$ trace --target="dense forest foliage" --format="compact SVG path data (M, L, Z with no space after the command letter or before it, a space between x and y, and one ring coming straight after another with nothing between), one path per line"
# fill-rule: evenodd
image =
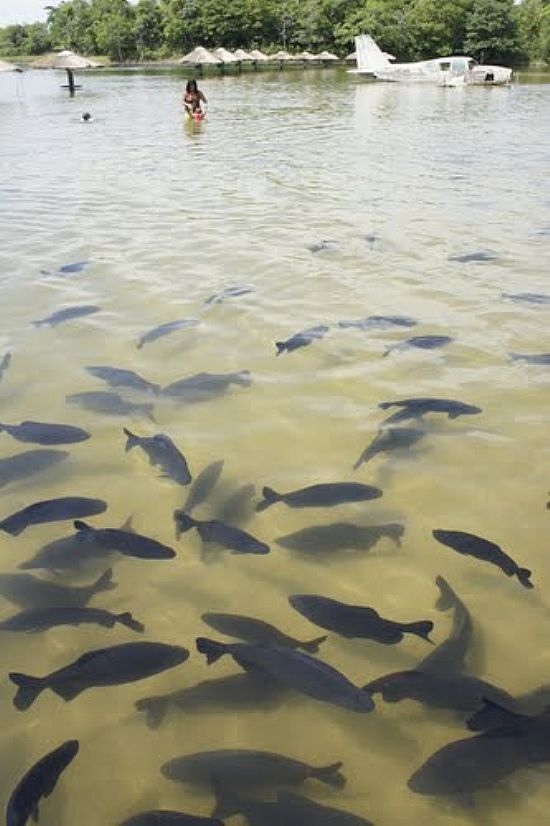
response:
M56 7L48 7L48 22L9 26L0 30L0 54L11 56L36 54L67 48L89 55L106 55L117 62L181 55L199 44L210 47L278 49L282 47L291 51L331 49L344 55L353 49L354 35L369 31L384 49L396 55L399 60L413 60L453 53L468 53L484 62L523 63L550 62L550 0L523 0L519 5L510 0L139 0L134 5L125 0L66 0Z

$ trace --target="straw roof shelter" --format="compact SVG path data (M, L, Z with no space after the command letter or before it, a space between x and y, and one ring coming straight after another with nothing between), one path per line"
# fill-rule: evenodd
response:
M255 61L266 61L270 60L269 56L259 50L255 49L250 51L250 57Z
M179 60L179 64L185 64L198 66L209 65L219 65L223 62L217 57L202 46L198 46Z
M252 53L249 53L244 50L240 48L234 52L234 56L238 61L245 62L251 62L260 59L265 59L263 58L258 58L253 56ZM258 53L261 54L263 53Z
M213 50L212 54L224 63L234 63L238 62L238 58L236 58L234 54L223 47L220 47Z
M325 61L336 61L340 58L335 54L325 50L317 55L315 55L315 59Z
M0 60L0 72L14 72L14 71L18 72L23 71L14 64L10 63L6 61Z
M357 59L357 52L353 51L355 52L353 52L346 56L345 60L348 61L356 61Z
M295 60L296 58L284 50L281 50L276 53L268 57L272 60L287 61Z
M65 50L55 54L38 59L30 65L34 68L57 69L62 69L66 70L68 79L68 88L71 96L73 96L76 88L74 81L73 71L77 69L97 68L101 65L99 62L77 54L69 50Z
M296 55L295 58L301 60L306 61L310 61L318 59L311 52L307 51L303 51Z

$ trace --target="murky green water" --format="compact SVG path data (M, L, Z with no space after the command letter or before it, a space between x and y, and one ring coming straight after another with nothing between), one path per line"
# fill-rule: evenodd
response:
M91 430L93 439L70 448L70 458L54 469L2 488L1 517L40 499L65 495L100 496L109 502L109 512L92 520L98 526L118 526L132 513L136 529L174 545L173 509L181 506L186 491L157 477L138 450L125 455L123 425L143 434L166 431L184 451L194 475L214 459L226 461L218 490L196 515L209 519L236 488L249 483L287 491L320 481L360 481L384 488L382 500L325 511L275 508L250 516L245 528L273 546L268 557L219 555L205 563L196 531L182 536L176 562L116 561L117 590L98 595L93 604L117 612L130 610L147 625L146 639L186 645L193 653L184 667L129 686L92 690L67 705L48 691L24 714L14 711L8 671L45 675L89 649L136 639L127 629L64 628L33 636L2 633L2 800L35 759L68 738L80 739L81 752L41 811L43 824L113 824L142 809L161 807L208 813L212 798L161 778L159 764L181 753L226 747L266 748L318 764L343 759L348 786L338 795L311 780L304 789L318 800L357 812L378 824L544 824L550 800L546 775L524 770L479 799L474 811L458 810L409 792L406 779L437 747L466 733L459 718L410 703L378 705L375 714L361 716L301 697L272 710L171 712L162 728L151 732L133 706L136 700L237 671L229 660L207 668L193 647L196 635L218 636L199 621L203 611L229 611L259 616L300 637L316 636L318 630L287 606L288 594L305 591L370 606L394 620L433 619L438 643L448 635L451 617L435 611L435 575L444 574L469 607L477 627L470 663L473 672L518 694L549 681L550 567L548 561L549 369L509 362L508 352L548 353L550 309L502 300L501 293L549 293L550 223L550 85L519 83L508 89L440 89L361 83L343 73L311 71L207 79L201 84L210 102L210 118L199 127L184 128L179 103L183 80L174 73L85 75L82 94L70 101L59 89L64 74L44 73L0 77L0 356L9 349L14 359L0 386L0 421L40 420L71 423ZM197 405L156 404L157 427L142 418L109 417L65 405L66 394L106 388L82 369L95 363L130 368L162 386L194 373L251 370L254 385ZM432 415L427 437L405 457L379 456L354 474L351 467L384 418L379 402L415 396L453 397L483 407L483 415L452 421ZM384 539L369 553L306 559L275 545L275 538L307 526L340 521L368 524L396 521L407 527L401 548ZM320 655L357 684L413 665L428 653L426 644L411 636L394 648L331 636ZM445 550L430 537L435 527L470 531L491 538L532 570L536 589L529 593L488 566ZM55 524L0 538L2 572L12 572L44 544L69 532L69 525ZM377 314L411 315L420 322L414 330L363 332L338 328L337 321ZM321 322L331 328L324 340L276 359L274 342ZM445 334L456 340L443 350L382 353L409 334ZM65 306L98 304L103 312L53 328L36 328L30 323ZM138 337L160 322L196 317L201 323L136 350ZM204 299L231 286L250 287L254 292L207 307ZM494 255L483 264L450 262L448 257L484 250ZM86 258L92 264L77 275L40 274ZM0 459L28 449L2 434ZM3 597L0 619L15 612ZM78 122L83 110L92 111L94 123ZM332 242L317 253L308 248L323 240Z

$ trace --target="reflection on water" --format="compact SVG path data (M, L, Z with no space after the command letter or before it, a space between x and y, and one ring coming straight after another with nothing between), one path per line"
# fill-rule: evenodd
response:
M93 438L63 447L68 456L7 461L27 448L1 433L2 518L36 501L61 496L98 497L110 503L107 513L91 518L95 527L120 527L132 514L134 529L178 550L177 560L152 561L111 554L105 566L34 571L59 587L75 587L113 614L131 611L146 627L144 639L185 646L193 652L185 665L142 682L87 692L69 704L47 691L24 715L13 708L9 670L43 676L91 649L130 641L134 634L122 625L58 627L34 636L3 632L2 748L11 757L1 779L3 800L33 761L65 740L79 738L81 750L42 811L44 823L117 823L136 811L159 808L209 813L213 798L198 788L171 783L158 773L162 763L187 752L238 747L276 751L317 765L342 759L348 783L341 793L307 780L304 791L323 804L347 808L379 824L544 823L550 799L542 774L523 772L479 797L477 809L467 811L409 791L406 780L434 750L467 732L452 712L378 699L376 712L362 716L300 696L272 693L255 703L258 686L240 679L232 660L208 667L194 649L194 638L211 634L200 614L220 612L255 615L297 639L311 639L319 631L288 606L289 594L308 593L375 608L381 616L405 623L422 616L435 622L434 641L447 639L453 618L436 610L436 575L443 574L474 617L475 632L468 660L473 674L517 696L547 683L550 574L544 538L548 531L548 366L511 361L508 353L549 353L549 308L542 303L504 299L502 294L549 294L550 200L545 172L549 167L550 85L518 83L503 89L446 89L361 82L343 73L312 71L204 79L211 114L203 124L182 124L178 73L85 75L78 98L64 98L58 73L27 73L21 80L0 76L0 355L13 354L0 383L0 422L59 422L84 428ZM387 418L379 403L419 397L447 397L480 407L481 414L455 420L434 413L425 416L422 440L409 450L380 452L355 472L351 468ZM66 396L111 391L87 369L99 365L131 370L161 389L198 374L245 375L251 380L182 404L166 395L116 387L127 404L106 413L66 403ZM395 647L330 635L318 655L358 685L420 663L427 643L409 636ZM251 486L289 492L313 483L341 481L375 485L385 492L377 501L345 503L332 510L273 507L259 513L250 506ZM205 553L197 530L174 539L173 513L188 501L197 520L228 519L272 548L268 555ZM501 544L519 564L532 569L536 590L527 593L490 566L438 546L430 533L437 528L473 532ZM193 477L213 466L196 498L125 447L124 427L144 437L165 431L184 454ZM12 575L44 546L62 539L66 557L70 522L30 527L21 537L0 536L1 574ZM340 320L399 315L417 320L413 335L453 338L441 349L400 348L384 359L386 349L412 336L400 326L338 327ZM330 552L343 527L405 526L399 545L386 535L367 552ZM327 334L277 359L275 343L322 324ZM31 323L70 307L98 307L95 313L39 328ZM290 552L275 541L307 530L305 553ZM0 621L14 615L14 606L2 596ZM320 554L310 547L316 536L326 539ZM171 322L169 330L145 339L149 331ZM79 122L83 109L92 112L93 123ZM139 699L172 696L134 708Z

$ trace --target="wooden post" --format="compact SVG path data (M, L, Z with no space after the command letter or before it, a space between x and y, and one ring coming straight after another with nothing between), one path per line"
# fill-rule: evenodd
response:
M70 69L66 69L68 78L68 85L70 96L73 97L75 93L75 87L73 71Z

